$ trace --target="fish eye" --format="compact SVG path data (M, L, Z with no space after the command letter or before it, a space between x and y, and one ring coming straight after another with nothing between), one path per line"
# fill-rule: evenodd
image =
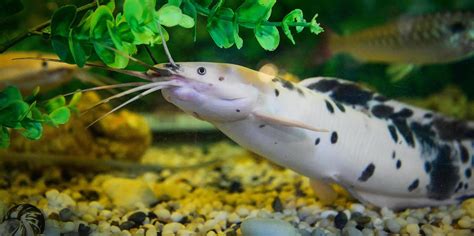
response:
M197 69L197 73L200 75L202 75L206 74L206 69L204 67L200 67Z

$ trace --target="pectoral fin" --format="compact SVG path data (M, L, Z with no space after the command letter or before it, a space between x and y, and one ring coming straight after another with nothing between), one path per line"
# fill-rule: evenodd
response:
M257 112L253 112L252 114L257 118L266 122L273 124L285 126L290 127L295 127L309 130L317 132L329 132L328 130L314 127L312 126L299 121L288 119L283 117L279 117L271 115L269 115Z

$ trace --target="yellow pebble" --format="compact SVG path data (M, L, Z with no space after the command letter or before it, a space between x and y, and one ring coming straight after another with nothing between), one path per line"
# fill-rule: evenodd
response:
M463 202L462 205L463 209L468 213L471 218L474 218L474 198L470 198L472 199L469 199Z
M458 222L458 225L462 228L472 228L472 222L471 218L467 216L463 216Z

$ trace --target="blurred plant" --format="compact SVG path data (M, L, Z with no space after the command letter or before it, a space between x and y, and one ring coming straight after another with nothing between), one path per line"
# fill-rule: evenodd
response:
M217 46L224 48L228 48L234 45L240 49L243 45L243 40L239 35L239 27L253 29L256 37L261 46L267 50L275 50L280 42L280 35L277 27L281 27L285 35L295 44L290 27L295 27L296 32L300 32L305 28L310 28L311 33L318 34L323 31L316 21L317 14L309 23L303 17L303 13L299 8L288 13L281 22L272 22L268 21L276 0L245 0L235 11L229 8L223 7L224 0L218 0L214 5L212 0L206 0L202 5L193 0L170 0L156 11L156 0L125 0L123 6L123 12L117 11L114 0L99 6L94 11L90 10L84 14L80 20L76 20L77 8L71 5L63 6L54 13L51 20L50 32L53 49L63 61L76 64L82 67L94 51L105 64L111 67L123 68L128 65L129 59L121 54L131 55L137 53L137 45L151 45L163 43L161 37L168 41L169 35L163 26L168 27L180 26L186 28L194 28L196 34L196 24L198 14L207 17L207 29ZM109 50L109 47L115 48L122 53Z
M39 87L36 88L30 96L23 98L19 90L16 87L10 86L0 92L0 148L7 148L10 143L10 131L15 130L25 137L31 140L36 140L42 137L43 129L43 125L45 124L56 127L59 125L67 123L71 115L71 112L76 110L75 106L80 99L82 93L76 93L67 104L64 96L58 96L49 100L37 104L36 97L39 91Z

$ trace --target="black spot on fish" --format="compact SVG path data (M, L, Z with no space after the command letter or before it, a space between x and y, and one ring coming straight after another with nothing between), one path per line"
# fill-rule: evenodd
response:
M459 143L460 153L461 160L463 163L467 163L469 160L469 155L468 151L465 146L464 146L460 144Z
M333 89L339 85L341 84L336 80L333 80L323 79L319 81L308 86L307 87L307 88L321 92L327 92Z
M427 162L425 162L424 167L426 173L429 173L430 172L432 168L431 163L430 164L427 160Z
M278 79L278 80L282 85L285 88L290 89L288 90L293 90L295 88L292 82L282 79Z
M399 169L400 169L402 164L401 160L397 160L396 164L396 168Z
M236 112L240 112L240 109L236 109Z
M273 77L272 82L278 82L280 80L276 78L274 78Z
M364 170L361 175L358 179L359 181L364 182L368 180L373 174L375 170L375 165L372 163L370 163Z
M455 22L450 25L449 24L449 29L451 33L455 34L463 32L466 30L466 26L465 25L463 22Z
M335 101L336 106L341 112L345 112L345 108L344 105L340 104L342 103L336 102Z
M222 76L221 75L218 79L219 81L223 81L225 78Z
M396 152L394 150L392 153L392 159L395 159L396 155Z
M470 178L472 174L471 169L469 168L465 170L465 174L466 178Z
M398 112L394 113L390 116L390 118L395 119L406 119L412 116L413 115L413 111L407 108L404 108Z
M301 88L297 88L297 92L302 96L304 96L304 93L302 89Z
M435 148L436 148L435 139L436 134L432 129L431 125L427 124L428 125L423 125L419 123L415 122L411 123L411 128L416 138L419 142L421 145L422 149L422 153L426 155L431 155Z
M432 163L432 170L430 173L430 182L427 187L428 193L428 197L433 199L440 200L444 200L449 198L453 193L455 189L455 185L460 179L459 172L459 168L453 164L453 160L451 156L451 149L448 145L444 145L439 148L438 153L435 160Z
M334 109L330 102L326 100L325 99L326 106L328 110L330 113L334 113Z
M455 191L456 194L463 186L463 182L459 182L459 183L456 188Z
M405 119L394 119L393 122L396 127L406 142L409 146L415 147L415 144L413 134L409 128Z
M427 119L429 119L433 117L433 114L431 113L425 113L423 117Z
M464 188L466 191L469 187L469 184L467 183L464 184Z
M336 143L338 139L338 135L337 132L332 132L330 140L332 144L335 144Z
M48 67L48 62L46 61L42 61L42 64L41 64L44 70L45 69Z
M315 141L315 145L318 145L320 142L320 138L317 138Z
M392 115L394 111L393 107L387 106L388 105L379 104L381 105L376 105L373 107L372 107L371 111L373 115L379 118L386 118Z
M341 84L340 86L336 87L331 95L332 98L340 102L341 102L353 105L359 105L366 106L368 101L372 98L373 94L370 92L364 90L354 84Z
M280 93L278 89L275 89L275 96L278 97Z
M261 124L260 126L259 124L259 128L264 128L265 126L265 124Z
M413 181L408 187L408 191L411 192L416 189L419 185L419 180L417 179Z
M383 96L379 95L375 96L374 99L375 101L384 102L389 100L389 99Z
M395 126L391 125L389 125L388 128L389 131L391 136L395 143L399 142L398 141L398 137L397 132Z
M458 120L449 120L441 118L436 118L433 120L433 124L438 134L441 139L446 141L457 140L470 139L474 139L474 128L469 126L467 122Z

